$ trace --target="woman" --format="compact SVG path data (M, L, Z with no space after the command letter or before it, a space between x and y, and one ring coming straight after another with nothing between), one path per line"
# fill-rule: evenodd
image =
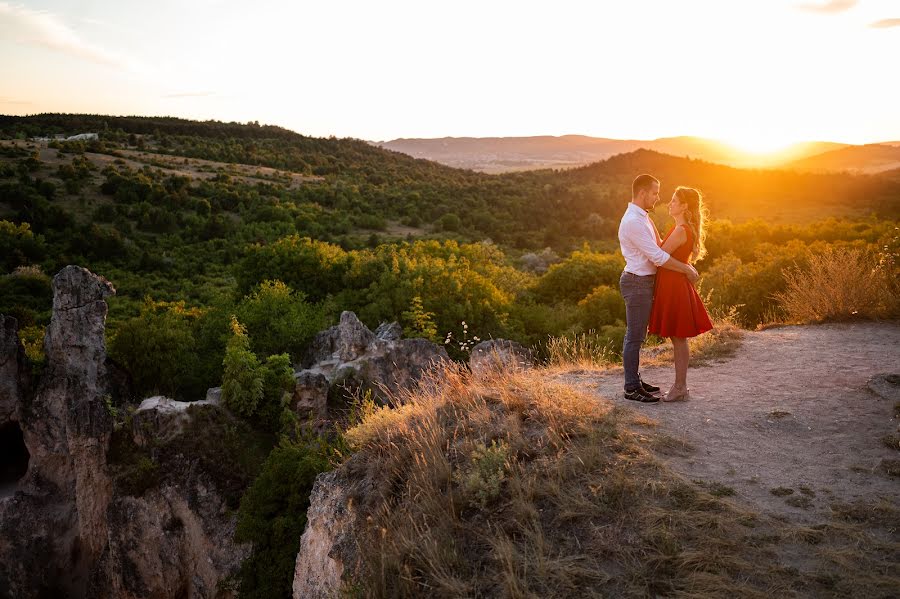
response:
M670 337L673 344L676 376L675 383L663 399L667 401L687 400L689 396L686 378L689 359L688 339L712 329L712 324L697 292L683 273L665 269L659 269L656 276L654 296L648 328L649 332L664 337ZM700 192L689 187L677 187L668 206L669 214L675 219L675 225L662 242L662 249L676 259L686 263L690 263L703 257L706 253L704 243L705 238L704 223L706 210Z

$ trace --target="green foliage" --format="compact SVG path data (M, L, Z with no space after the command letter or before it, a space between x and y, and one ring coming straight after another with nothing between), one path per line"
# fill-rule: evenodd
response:
M600 285L578 303L580 321L584 329L599 328L603 326L625 321L625 305L623 297L618 289L607 285Z
M37 325L19 328L18 333L19 338L24 348L26 356L31 362L35 373L39 373L46 363L46 357L43 345L46 327Z
M245 257L238 267L237 274L239 289L247 291L260 281L269 280L279 280L302 293L312 301L321 301L327 294L338 292L342 287L341 280L349 265L349 257L340 247L324 242L295 235L291 235L268 245L255 244L249 247Z
M807 246L800 241L794 240L786 244L778 246L768 243L761 243L755 247L752 260L745 262L733 253L729 253L715 261L702 275L701 288L709 291L712 304L710 308L724 310L736 305L739 322L747 327L782 317L781 311L773 294L784 291L786 284L783 273L789 266L806 264Z
M259 475L242 497L235 536L237 542L252 542L252 554L240 565L240 595L242 599L271 599L290 596L296 557L305 525L310 493L317 475L329 468L329 446L323 442L316 446L306 447L283 442L268 455Z
M340 305L355 311L363 322L375 324L398 319L412 305L414 296L420 298L423 311L434 313L433 323L439 332L454 330L459 322L464 321L483 335L501 336L507 324L508 311L517 292L523 288L528 276L507 265L505 254L497 247L489 243L461 244L454 241L438 241L430 240L411 243L385 244L373 250L352 251L352 267L344 279L345 287L335 298Z
M211 382L201 360L201 346L195 333L204 310L197 308L188 308L183 300L175 302L155 301L148 297L144 300L139 316L131 318L120 325L109 344L109 355L131 373L136 393L142 396L161 394L183 400L202 399Z
M446 231L451 231L455 232L460 230L461 222L459 216L454 213L447 213L442 216L437 223L440 229Z
M43 273L39 267L18 267L12 273L0 277L0 313L7 314L16 318L20 328L49 323L52 306L52 290L50 277Z
M621 255L593 252L586 246L575 252L561 262L551 265L545 274L539 279L534 287L535 294L542 302L553 303L561 301L577 302L586 296L597 287L603 285L617 288L619 278L624 268L624 261Z
M437 329L433 321L434 313L424 310L420 296L414 296L411 301L409 309L401 313L401 324L404 328L406 337L421 337L435 341L437 337Z
M246 333L246 328L233 316L231 322L232 335L227 344L223 363L224 369L222 385L222 398L224 402L233 412L246 418L251 418L257 411L258 406L263 397L263 378L259 361L255 354L250 349L250 340Z
M266 356L287 351L295 361L299 361L302 352L318 331L327 327L322 307L307 303L303 293L294 291L280 280L268 281L263 282L236 307L238 320L246 326L251 343L251 348L257 355Z
M283 397L293 386L293 374L289 354L269 355L263 364L250 349L250 341L245 328L236 318L232 316L231 325L232 336L229 340L225 352L222 388L222 400L235 413L270 430L279 427L281 413L284 407Z
M5 220L0 220L0 260L0 267L6 272L10 272L20 265L33 264L42 260L46 252L43 236L34 234L28 221L18 224Z
M499 496L502 484L506 477L510 452L507 442L493 440L490 446L486 446L482 443L478 443L472 451L467 465L463 468L454 472L454 477L460 485L463 494L467 502L482 509Z

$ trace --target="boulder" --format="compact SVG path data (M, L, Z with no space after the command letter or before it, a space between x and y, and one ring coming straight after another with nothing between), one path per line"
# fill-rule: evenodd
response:
M132 426L132 436L136 445L142 447L169 442L183 432L184 428L190 422L193 411L189 410L193 405L195 411L202 406L208 406L212 409L219 409L219 399L214 397L194 402L187 402L177 401L164 396L154 396L143 401L133 415L131 420Z
M425 370L435 363L451 359L443 347L425 339L400 339L401 327L396 323L382 323L374 334L351 311L343 311L339 324L317 335L301 363L306 371L324 376L329 386L329 395L333 396L367 390L371 390L375 398L384 400L388 393L411 387L422 375ZM307 393L302 388L294 393L295 397Z

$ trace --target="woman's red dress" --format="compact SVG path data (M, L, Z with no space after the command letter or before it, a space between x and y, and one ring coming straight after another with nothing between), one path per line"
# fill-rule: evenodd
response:
M650 333L663 337L693 337L714 328L696 290L683 273L659 267L656 275L654 297L648 327ZM693 233L688 225L683 227L687 235L686 241L669 255L682 262L687 263L693 246ZM672 228L666 236L667 240L676 228Z

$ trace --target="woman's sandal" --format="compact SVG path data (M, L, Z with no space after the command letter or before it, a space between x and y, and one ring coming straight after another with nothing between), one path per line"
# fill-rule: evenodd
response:
M685 389L681 394L671 396L668 394L664 397L662 399L663 402L667 402L686 401L690 399L689 389Z

